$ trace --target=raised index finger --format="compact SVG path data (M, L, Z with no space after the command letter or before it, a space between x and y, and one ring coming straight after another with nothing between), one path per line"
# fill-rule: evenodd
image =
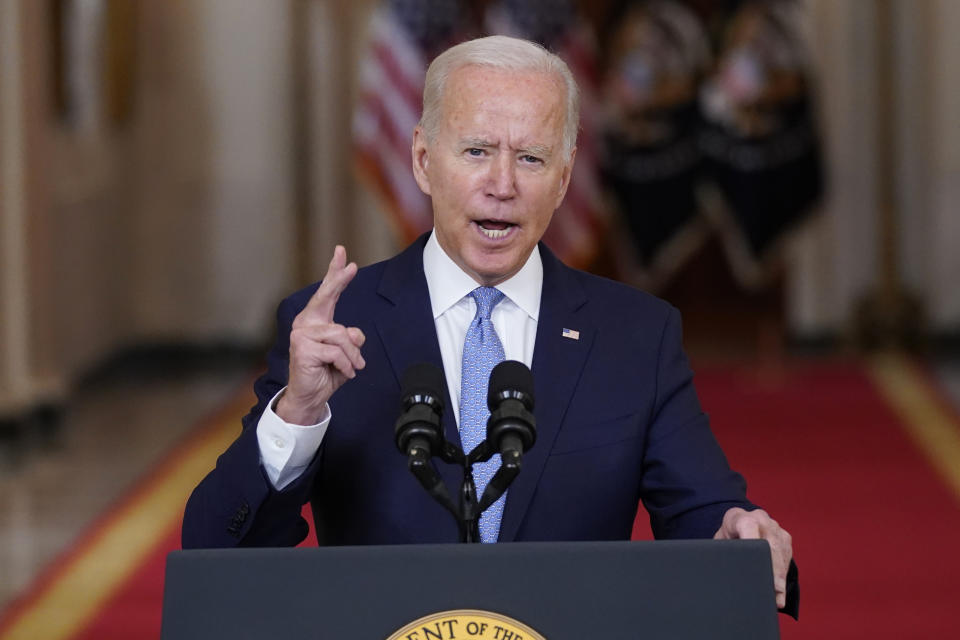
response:
M319 287L309 301L304 310L311 320L318 322L332 322L336 305L340 295L356 274L358 266L352 262L347 265L345 248L341 245L337 245L327 271Z

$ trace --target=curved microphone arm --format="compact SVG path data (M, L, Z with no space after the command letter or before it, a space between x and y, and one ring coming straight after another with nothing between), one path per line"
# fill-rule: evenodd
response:
M459 523L460 514L459 509L453 501L442 479L431 461L432 457L428 449L417 447L410 452L408 458L408 468L428 493L432 497L455 517Z
M478 510L481 514L501 497L519 474L522 464L522 454L515 450L501 454L501 465L488 484L478 504Z

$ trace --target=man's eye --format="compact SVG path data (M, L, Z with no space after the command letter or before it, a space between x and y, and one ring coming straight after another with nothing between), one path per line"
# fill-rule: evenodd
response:
M521 155L521 159L524 163L535 164L540 164L543 162L542 159L533 155L527 154L522 156Z
M484 153L482 149L478 148L468 148L466 151L468 155L475 157L481 157Z

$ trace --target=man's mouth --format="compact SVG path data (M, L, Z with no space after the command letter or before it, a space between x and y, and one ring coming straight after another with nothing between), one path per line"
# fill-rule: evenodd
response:
M503 221L486 219L474 221L481 233L491 239L500 239L506 237L516 225L512 223Z

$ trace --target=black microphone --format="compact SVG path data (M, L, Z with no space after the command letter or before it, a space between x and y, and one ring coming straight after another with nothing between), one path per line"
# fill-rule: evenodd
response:
M444 408L444 377L442 371L433 364L419 363L408 368L403 375L401 381L401 414L395 425L395 442L400 451L409 456L420 450L428 456L440 454L443 450L444 440L441 419Z
M533 378L530 369L522 363L517 361L508 360L500 363L492 370L488 387L488 407L491 413L487 426L487 440L492 450L501 452L502 460L515 459L532 447L536 439L536 427L533 413L534 405Z
M481 513L500 498L520 472L522 464L522 454L534 445L536 437L535 418L532 412L534 407L533 380L530 370L522 363L515 361L505 361L498 364L491 373L488 389L488 404L491 414L487 424L484 459L488 459L491 454L498 451L501 455L501 465L487 485L479 501L478 509Z

